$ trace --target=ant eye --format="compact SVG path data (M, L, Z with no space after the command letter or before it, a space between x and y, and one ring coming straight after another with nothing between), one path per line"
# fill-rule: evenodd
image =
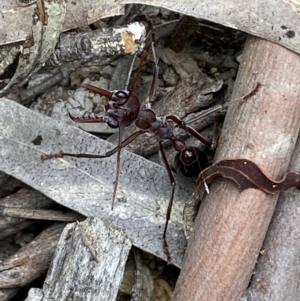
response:
M129 94L124 91L117 91L115 94L116 97L121 98L122 98L126 99L128 95Z

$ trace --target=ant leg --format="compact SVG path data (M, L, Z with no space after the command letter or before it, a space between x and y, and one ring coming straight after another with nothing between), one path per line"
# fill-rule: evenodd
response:
M134 91L135 86L137 82L141 75L143 65L147 56L147 54L146 50L143 50L143 51L140 58L140 62L138 67L132 80L130 80L131 72L132 74L133 64L136 58L137 52L133 59L131 68L130 68L128 77L127 82L125 86L125 89L126 91L129 85L129 91Z
M83 158L106 158L111 156L117 152L119 147L119 145L113 149L109 151L104 155L89 154L81 153L76 154L70 153L61 152L52 154L44 155L41 156L41 160L43 161L55 158L62 158L66 156L72 157ZM128 145L134 140L141 134L145 132L143 131L137 131L131 135L122 142L120 146L122 148Z
M204 144L209 147L211 147L211 142L210 142L207 140L198 132L193 128L185 124L178 116L174 115L168 115L164 118L166 118L166 120L170 120L174 122L178 125L178 127L183 129L185 130L194 137L199 140Z
M168 225L170 219L173 202L174 195L176 184L176 182L172 172L171 169L170 165L165 154L163 145L162 141L159 141L159 149L166 169L170 180L172 188L171 196L169 202L166 214L166 220L163 235L163 243L164 251L167 257L169 263L170 261L171 263L171 257L167 241L166 236Z
M130 75L129 73L128 78L125 88L126 90L128 85L129 87L128 91L133 91L136 84L138 80L141 76L143 66L147 57L147 50L143 50L143 52L142 52L139 65L136 71L135 72L134 76L132 80L130 80ZM130 70L130 73L132 73L132 70ZM135 57L132 59L135 60ZM130 69L132 69L131 67ZM131 83L128 83L129 82Z
M156 55L154 38L152 36L152 40L151 47L153 56L154 64L155 64L153 68L153 76L150 90L149 101L150 105L153 102L154 98L154 94L156 90L158 74L159 73L158 60Z
M155 90L156 90L157 80L159 70L158 66L158 62L155 50L153 38L150 46L152 50L154 63L153 71L153 75L151 85L149 96L147 103L151 105L151 104L153 101ZM144 61L145 62L147 56L147 52L145 49L142 53L139 66L136 72L136 74L133 81L130 84L130 91L133 91L139 77L140 77L143 65ZM126 86L128 85L127 83Z
M75 157L80 158L106 158L111 156L117 152L117 157L116 176L114 184L114 189L111 207L112 211L114 206L117 191L120 172L120 157L122 148L123 148L128 145L134 140L141 134L145 132L141 130L134 133L127 138L123 141L121 141L121 133L120 131L119 133L119 141L118 146L111 150L104 155L86 154L82 153L76 154L61 152L53 154L46 155L42 155L41 158L42 161L48 160L54 158L61 158L65 156ZM119 131L121 130L119 126Z
M120 160L122 147L121 134L121 129L119 126L119 140L118 145L115 149L117 150L117 157L116 168L116 172L114 184L114 188L112 201L111 206L111 210L113 210L116 196L118 185L120 173Z
M138 131L134 133L128 137L123 141L122 141L120 146L122 147L120 148L123 148L130 144L133 141L140 135L146 132L142 130L141 130L139 131ZM110 151L106 153L107 156L105 157L108 157L116 153L118 149L118 146L116 147Z

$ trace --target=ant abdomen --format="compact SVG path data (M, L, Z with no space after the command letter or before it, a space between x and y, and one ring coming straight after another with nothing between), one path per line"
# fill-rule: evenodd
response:
M205 169L207 167L208 163L208 158L205 152L196 147L189 146L182 150L183 151L177 153L175 157L174 162L175 168L177 172L187 177L197 177L201 171Z

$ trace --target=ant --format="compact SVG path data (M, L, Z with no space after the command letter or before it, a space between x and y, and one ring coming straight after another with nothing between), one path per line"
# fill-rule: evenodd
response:
M54 158L60 158L67 156L82 158L108 158L117 152L116 173L111 209L113 209L116 196L120 171L120 160L121 150L143 133L150 132L154 134L159 140L159 151L170 180L172 189L170 198L166 214L166 220L163 235L163 246L169 262L171 262L171 256L168 247L166 236L168 225L170 218L176 184L171 167L164 152L163 141L168 139L177 153L177 160L182 171L185 175L196 169L196 176L207 166L207 158L205 153L192 146L187 146L183 140L176 138L173 128L177 127L185 130L192 136L199 140L208 147L211 147L211 143L201 136L195 129L188 125L175 115L157 116L153 110L147 106L141 105L137 96L132 91L122 90L110 91L88 84L81 84L81 86L88 90L106 97L110 100L105 107L105 114L100 117L73 117L69 112L69 116L74 122L81 123L107 123L110 128L119 128L119 141L117 146L103 155L81 153L77 154L62 152L40 156L43 161ZM152 47L154 62L155 63L150 93L150 102L154 95L158 70L158 62L155 55L154 42L152 42ZM120 130L133 124L140 129L122 141L121 139ZM213 108L210 112L218 110ZM207 114L207 112L200 117L200 118Z

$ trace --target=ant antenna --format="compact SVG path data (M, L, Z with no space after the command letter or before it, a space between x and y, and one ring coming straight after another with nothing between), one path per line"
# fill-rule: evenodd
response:
M128 85L129 87L129 91L133 91L135 86L137 82L140 77L142 70L143 64L147 56L147 54L146 50L144 50L141 55L140 62L138 68L132 81L130 82L131 75L133 68L137 56L137 52L134 57L130 68L128 77L125 89L127 90Z
M206 110L200 112L200 114L195 117L192 118L186 121L185 120L185 124L190 124L194 122L207 116L208 116L213 113L227 108L231 102L230 103L221 105L217 105L213 107Z
M151 48L153 56L154 64L155 64L153 70L153 77L151 85L149 98L148 102L150 106L152 102L153 103L154 98L154 94L156 90L157 80L159 71L157 55L156 56L155 45L154 38L152 35L152 39Z
M189 124L199 119L207 116L215 112L226 109L230 106L229 105L236 103L236 102L243 103L253 96L260 90L261 86L264 86L259 82L257 82L256 85L252 91L246 95L242 97L237 100L234 100L227 103L221 105L217 105L205 111L199 112L201 113L197 116L188 120L189 121L185 121L185 124ZM209 190L206 182L203 175L202 174L202 178L206 192L209 194ZM197 156L197 160L200 171L201 170L201 166L198 158Z
M151 107L151 103L153 103L155 91L156 91L157 80L159 69L158 65L158 61L156 53L155 48L154 34L150 31L148 34L148 37L151 33L151 40L152 40L150 47L146 50L143 51L141 55L140 63L135 75L134 78L130 84L130 80L134 65L137 56L136 52L134 56L128 73L127 81L125 86L125 90L127 90L129 85L129 91L133 91L136 84L141 75L142 69L143 64L146 59L147 55L147 51L149 51L149 48L151 47L153 58L154 63L153 72L153 76L150 90L150 94L147 103L146 101L146 106L150 108Z
M185 120L185 124L189 124L192 123L197 120L205 117L215 112L226 109L232 104L239 102L239 103L243 103L253 96L260 90L261 86L263 86L264 85L259 82L257 82L255 88L248 94L236 100L233 100L229 102L224 104L220 104L201 112L200 113L199 115L186 121Z
M131 75L133 70L134 64L136 60L137 55L138 53L136 52L133 57L130 67L128 74L127 80L125 85L124 89L127 90L130 82ZM130 86L131 90L134 90L131 88L133 88L135 87L131 87Z

